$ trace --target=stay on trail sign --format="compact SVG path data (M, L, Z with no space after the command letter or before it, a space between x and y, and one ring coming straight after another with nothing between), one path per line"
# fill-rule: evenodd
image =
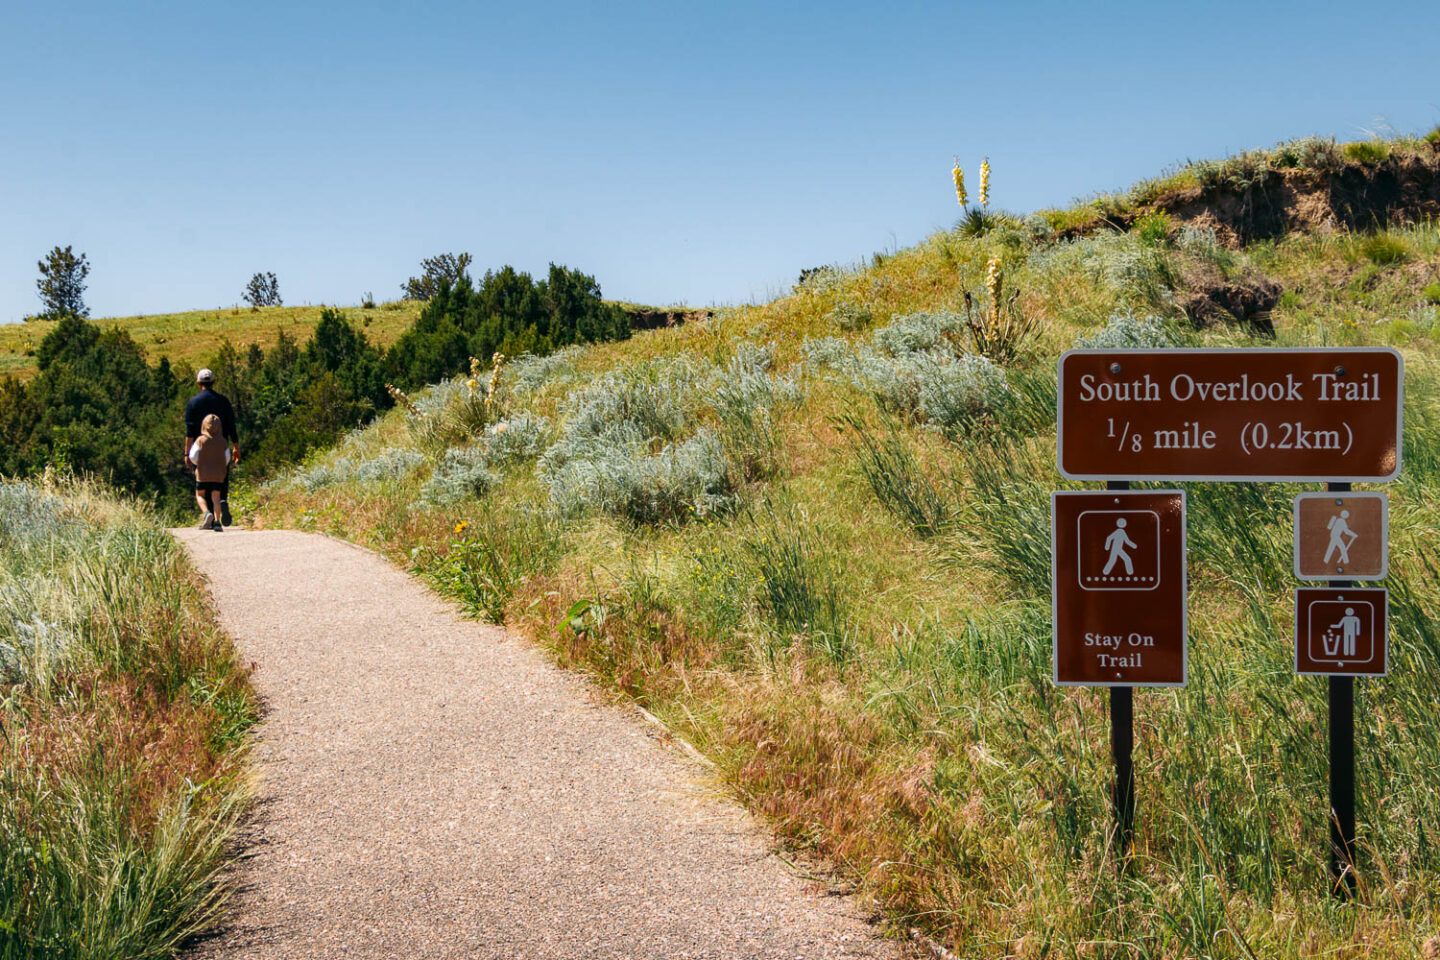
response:
M1400 473L1403 362L1399 353L1391 348L1291 349L1071 350L1059 360L1058 466L1062 475L1077 479L1266 480L1385 481Z
M1186 601L1185 494L1179 491L1077 491L1052 493L1052 583L1054 638L1054 681L1059 685L1126 686L1177 686L1186 683Z

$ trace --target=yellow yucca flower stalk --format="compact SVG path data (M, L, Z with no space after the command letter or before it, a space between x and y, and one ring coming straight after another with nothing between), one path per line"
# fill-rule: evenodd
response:
M495 352L492 358L493 368L488 383L486 401L487 405L494 403L499 386L501 372L505 357L501 352Z
M952 173L957 199L960 206L964 207L967 203L968 197L965 186L963 170L958 161L958 154L954 159L954 165Z
M990 298L992 310L992 318L996 321L1000 317L1003 276L999 257L990 259L987 265L985 282Z
M982 162L980 170L980 182L979 195L982 208L988 208L990 181L990 166L987 155Z

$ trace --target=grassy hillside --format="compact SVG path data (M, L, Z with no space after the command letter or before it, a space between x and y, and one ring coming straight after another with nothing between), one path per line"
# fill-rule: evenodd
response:
M230 890L221 877L238 820L249 801L245 734L260 709L229 640L216 626L203 583L153 514L88 485L0 482L0 843L0 958L72 960L173 957L188 937L213 926Z
M1431 621L1440 598L1434 546L1440 536L1440 226L1425 219L1438 161L1433 143L1412 140L1368 151L1282 149L1176 173L1177 182L1024 218L979 214L913 248L856 267L815 270L786 298L608 344L508 363L495 373L435 386L260 494L259 522L332 532L378 548L423 574L477 615L511 624L621 696L641 702L713 759L730 787L790 844L820 854L902 926L921 925L965 957L1412 957L1440 952L1440 780L1440 638ZM1304 485L1191 484L1191 682L1185 689L1136 695L1138 816L1135 861L1123 875L1108 852L1110 766L1104 692L1050 685L1048 492L1071 487L1054 469L1055 356L1076 343L1111 346L1396 345L1406 356L1405 475L1387 488L1392 498L1392 676L1359 683L1360 900L1343 906L1326 896L1324 683L1292 672L1289 498ZM1382 183L1388 176L1406 189L1373 197L1369 230L1353 229L1348 182ZM1285 191L1310 198L1303 222L1251 216L1262 190L1283 208ZM994 308L1023 336L996 344Z
M281 330L302 344L308 340L319 320L323 307L281 307L254 310L245 307L96 320L101 327L125 329L145 350L151 361L167 356L173 364L200 367L214 356L223 341L227 340L240 349L254 342L268 351ZM36 373L34 351L58 321L35 321L0 325L0 376L13 375L26 379ZM424 303L397 301L371 308L346 308L346 312L360 325L372 343L385 348L411 325Z

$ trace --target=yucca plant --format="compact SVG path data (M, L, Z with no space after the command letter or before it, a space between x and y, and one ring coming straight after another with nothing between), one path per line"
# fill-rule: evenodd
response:
M986 280L987 296L984 305L978 305L968 290L962 290L964 317L974 351L998 364L1010 363L1022 355L1039 333L1038 318L1021 310L1018 305L1019 293L1018 288L1005 297L1003 286L1003 269L998 258L992 258L987 265Z

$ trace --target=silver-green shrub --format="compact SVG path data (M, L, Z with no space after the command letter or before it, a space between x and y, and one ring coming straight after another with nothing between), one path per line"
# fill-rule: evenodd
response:
M944 342L947 334L963 334L966 330L964 319L960 314L946 311L932 312L919 312L895 318L890 324L875 331L872 341L875 348L892 357L931 350Z
M850 356L850 347L847 341L839 337L828 336L817 338L806 338L801 347L807 368L819 369L837 366Z
M362 459L344 455L328 463L319 463L295 475L294 482L307 491L312 492L326 487L353 482L369 485L403 478L420 466L426 459L423 455L413 450L399 449L386 452L375 457Z
M550 488L551 497L558 510L567 516L596 511L621 516L639 523L710 516L727 508L732 503L729 464L719 437L706 427L687 440L667 444L656 454L650 455L648 445L632 424L611 433L604 442L591 438L583 456L571 456L562 462L547 463L542 459L541 476Z
M505 382L517 393L531 393L546 385L568 382L576 378L576 362L585 354L585 348L579 345L571 345L544 356L526 354L512 360L505 366L502 376Z
M869 326L873 320L873 313L870 307L846 300L839 303L828 315L828 320L841 330L850 331L860 330Z
M958 355L944 347L892 356L865 350L848 369L852 380L858 388L871 392L884 410L941 427L955 426L999 404L1007 393L1007 383L1003 369L986 358L971 354Z
M527 461L539 456L548 444L551 434L550 423L547 418L524 410L510 417L487 427L482 436L486 462L490 467L498 469Z
M469 498L482 496L499 484L502 479L489 468L486 451L482 444L468 447L452 448L446 451L430 477L423 486L421 492L422 499L432 504L442 506L452 505Z
M1153 315L1138 317L1129 311L1116 311L1109 319L1104 327L1090 335L1078 338L1075 342L1076 348L1103 349L1160 349L1179 346L1182 341L1172 324L1161 317Z

